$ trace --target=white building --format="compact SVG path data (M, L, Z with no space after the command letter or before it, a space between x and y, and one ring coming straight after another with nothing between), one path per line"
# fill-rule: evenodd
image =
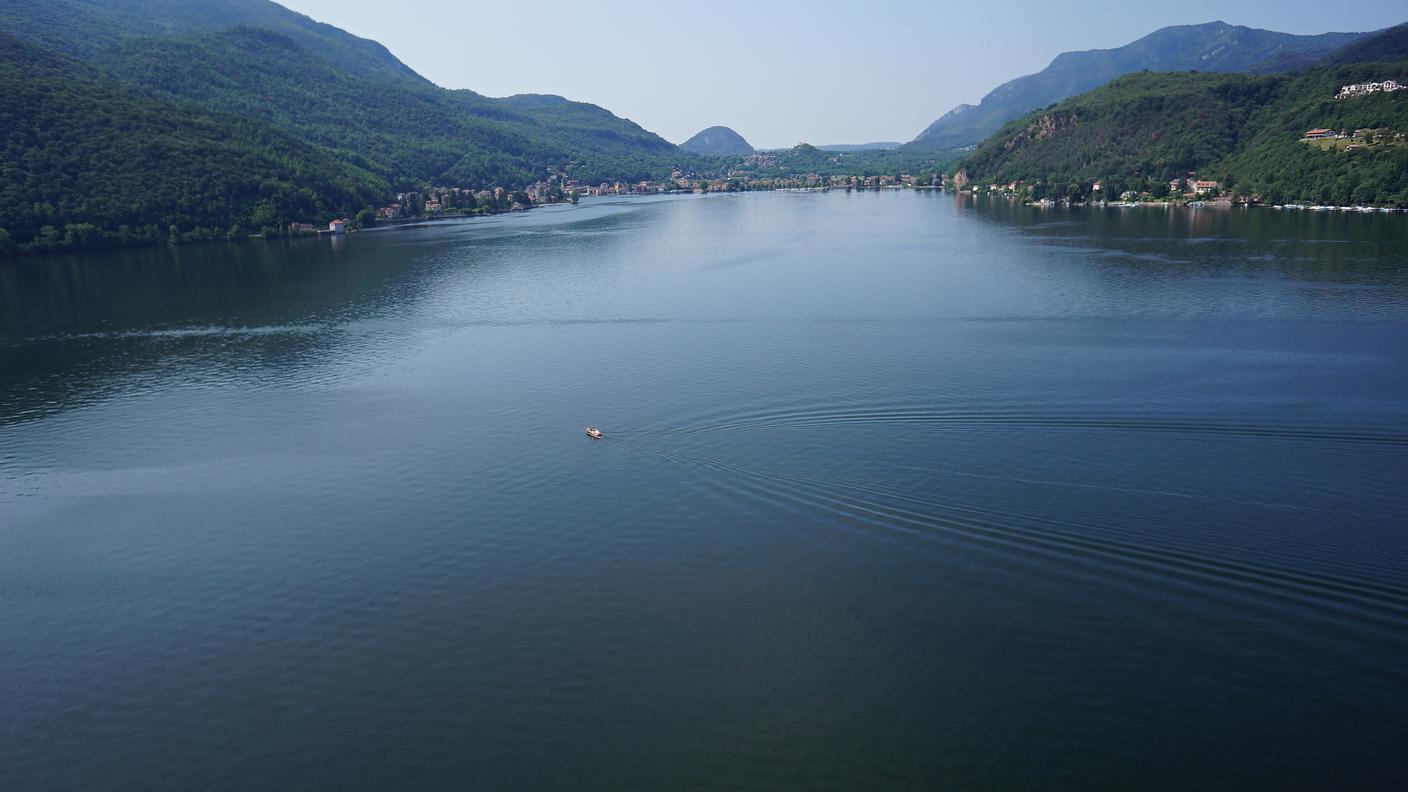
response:
M1373 93L1384 92L1395 92L1403 87L1394 80L1387 80L1380 82L1373 82L1347 85L1343 86L1336 98L1340 99L1366 96Z

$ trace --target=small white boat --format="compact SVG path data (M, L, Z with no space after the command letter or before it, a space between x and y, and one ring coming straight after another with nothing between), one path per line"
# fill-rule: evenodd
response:
M593 439L600 439L603 437L603 433L595 426L588 426L586 429L586 434Z

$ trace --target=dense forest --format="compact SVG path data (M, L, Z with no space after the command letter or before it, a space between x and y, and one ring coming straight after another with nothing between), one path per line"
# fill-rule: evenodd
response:
M1289 71L1312 65L1327 54L1363 39L1363 33L1332 33L1304 36L1232 25L1220 21L1202 24L1166 27L1118 48L1060 53L1043 71L1014 79L989 92L977 106L963 104L938 119L910 144L911 148L948 149L976 144L999 130L1004 123L1029 112L1104 85L1122 75L1145 71L1174 72L1197 70L1209 72L1263 74Z
M147 99L122 91L87 66L0 35L0 251L146 243L165 240L238 236L280 228L292 219L348 215L385 197L391 191L385 179L260 121L207 111L190 105Z
M399 192L438 186L519 188L553 177L590 183L667 178L675 167L701 168L706 162L601 107L552 96L531 95L494 99L465 90L445 90L416 75L382 47L263 0L149 0L115 3L92 0L0 4L0 236L0 252L141 243L275 232L293 222L319 223L386 205Z
M1341 85L1387 79L1408 79L1408 62L1319 67L1291 75L1263 76L1187 73L1143 73L1126 76L1105 86L1011 122L972 153L959 166L964 177L980 184L1024 182L1032 197L1089 197L1095 182L1101 182L1104 196L1117 196L1126 189L1159 195L1167 192L1169 181L1196 173L1199 179L1218 180L1224 189L1272 203L1295 202L1408 206L1408 144L1408 90L1336 100ZM1350 146L1322 147L1302 143L1303 134L1314 127L1339 131L1374 130Z
M667 173L681 154L674 145L598 107L554 97L490 99L466 90L450 91L422 81L388 82L340 70L279 32L243 27L209 34L127 41L100 55L98 64L129 88L158 98L184 100L264 120L296 133L408 189L429 182L480 188L493 185L515 188L542 178L547 167L590 182L605 178L637 180Z
M259 27L285 35L340 69L389 83L427 82L377 42L357 37L333 26L315 21L268 0L47 0L31 2L0 2L0 32L18 37L44 49L84 60L95 58L116 43L126 40L218 31L241 26Z

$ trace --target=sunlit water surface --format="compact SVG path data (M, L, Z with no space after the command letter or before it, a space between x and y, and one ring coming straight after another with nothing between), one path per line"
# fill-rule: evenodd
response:
M511 216L318 240L49 257L0 263L0 778L5 789L477 788L482 789L1391 788L1408 766L1408 217L1165 210L1041 211L932 194L831 194L599 201Z

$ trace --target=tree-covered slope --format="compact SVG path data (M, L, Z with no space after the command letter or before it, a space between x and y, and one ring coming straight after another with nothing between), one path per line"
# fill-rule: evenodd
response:
M0 177L0 218L13 248L43 237L46 246L68 226L99 229L107 242L164 237L174 224L182 235L254 230L356 211L389 199L392 190L415 190L430 184L515 188L561 173L587 182L665 177L675 165L694 162L673 144L595 105L538 95L493 99L470 91L441 89L413 72L380 45L260 0L0 0L0 35L5 36L4 95L6 159Z
M240 235L295 221L315 221L351 213L385 199L390 189L383 179L263 122L132 95L89 67L0 34L0 248L8 250L143 242L169 238L174 226L177 237Z
M1408 81L1408 60L1392 64L1363 64L1310 71L1293 79L1280 80L1273 98L1253 113L1234 154L1214 167L1214 173L1240 192L1274 203L1298 201L1322 204L1408 206L1408 90L1340 100L1332 99L1342 85L1387 79ZM1299 142L1305 131L1319 127L1348 132L1364 129L1378 131L1356 141L1356 148L1319 147Z
M336 27L313 20L268 0L0 0L0 31L50 50L86 59L123 40L216 31L243 25L277 31L310 49L338 68L385 81L425 81L377 42L357 37Z
M112 73L134 90L156 98L190 101L212 109L263 119L333 150L399 184L444 180L467 184L517 186L563 168L582 178L636 179L668 171L679 152L671 143L598 107L554 97L491 99L470 91L442 89L421 78L378 44L261 0L0 0L0 31L82 59Z
M996 131L1004 123L1030 111L1087 91L1125 74L1141 71L1277 72L1305 66L1364 35L1356 33L1329 33L1305 37L1218 22L1164 28L1127 45L1112 49L1061 53L1044 71L1012 80L989 93L977 106L961 105L932 124L909 145L921 148L955 148L974 144Z
M753 153L754 149L743 137L731 128L723 126L713 126L700 131L680 145L682 150L706 156L746 156Z
M1354 42L1336 51L1322 61L1322 65L1337 65L1361 63L1392 62L1408 60L1408 24L1402 24L1377 33Z
M1287 76L1253 76L1228 74L1142 73L1129 76L1013 122L983 143L958 166L965 177L979 183L1026 182L1049 195L1088 189L1093 181L1103 181L1107 196L1125 188L1150 189L1195 171L1200 178L1222 181L1227 188L1274 202L1301 200L1314 202L1408 204L1408 145L1393 136L1408 133L1408 90L1344 100L1334 99L1341 84L1408 77L1408 63L1325 67ZM1300 142L1307 129L1386 130L1353 149L1317 147Z
M611 180L635 181L650 178L665 178L674 166L697 164L695 159L665 139L597 105L546 95L537 95L556 101L540 102L530 106L517 105L524 133L541 140L556 152L555 159L571 177L590 183ZM516 106L511 98L487 100L499 106ZM462 179L453 169L447 176ZM466 90L455 94L473 94Z

